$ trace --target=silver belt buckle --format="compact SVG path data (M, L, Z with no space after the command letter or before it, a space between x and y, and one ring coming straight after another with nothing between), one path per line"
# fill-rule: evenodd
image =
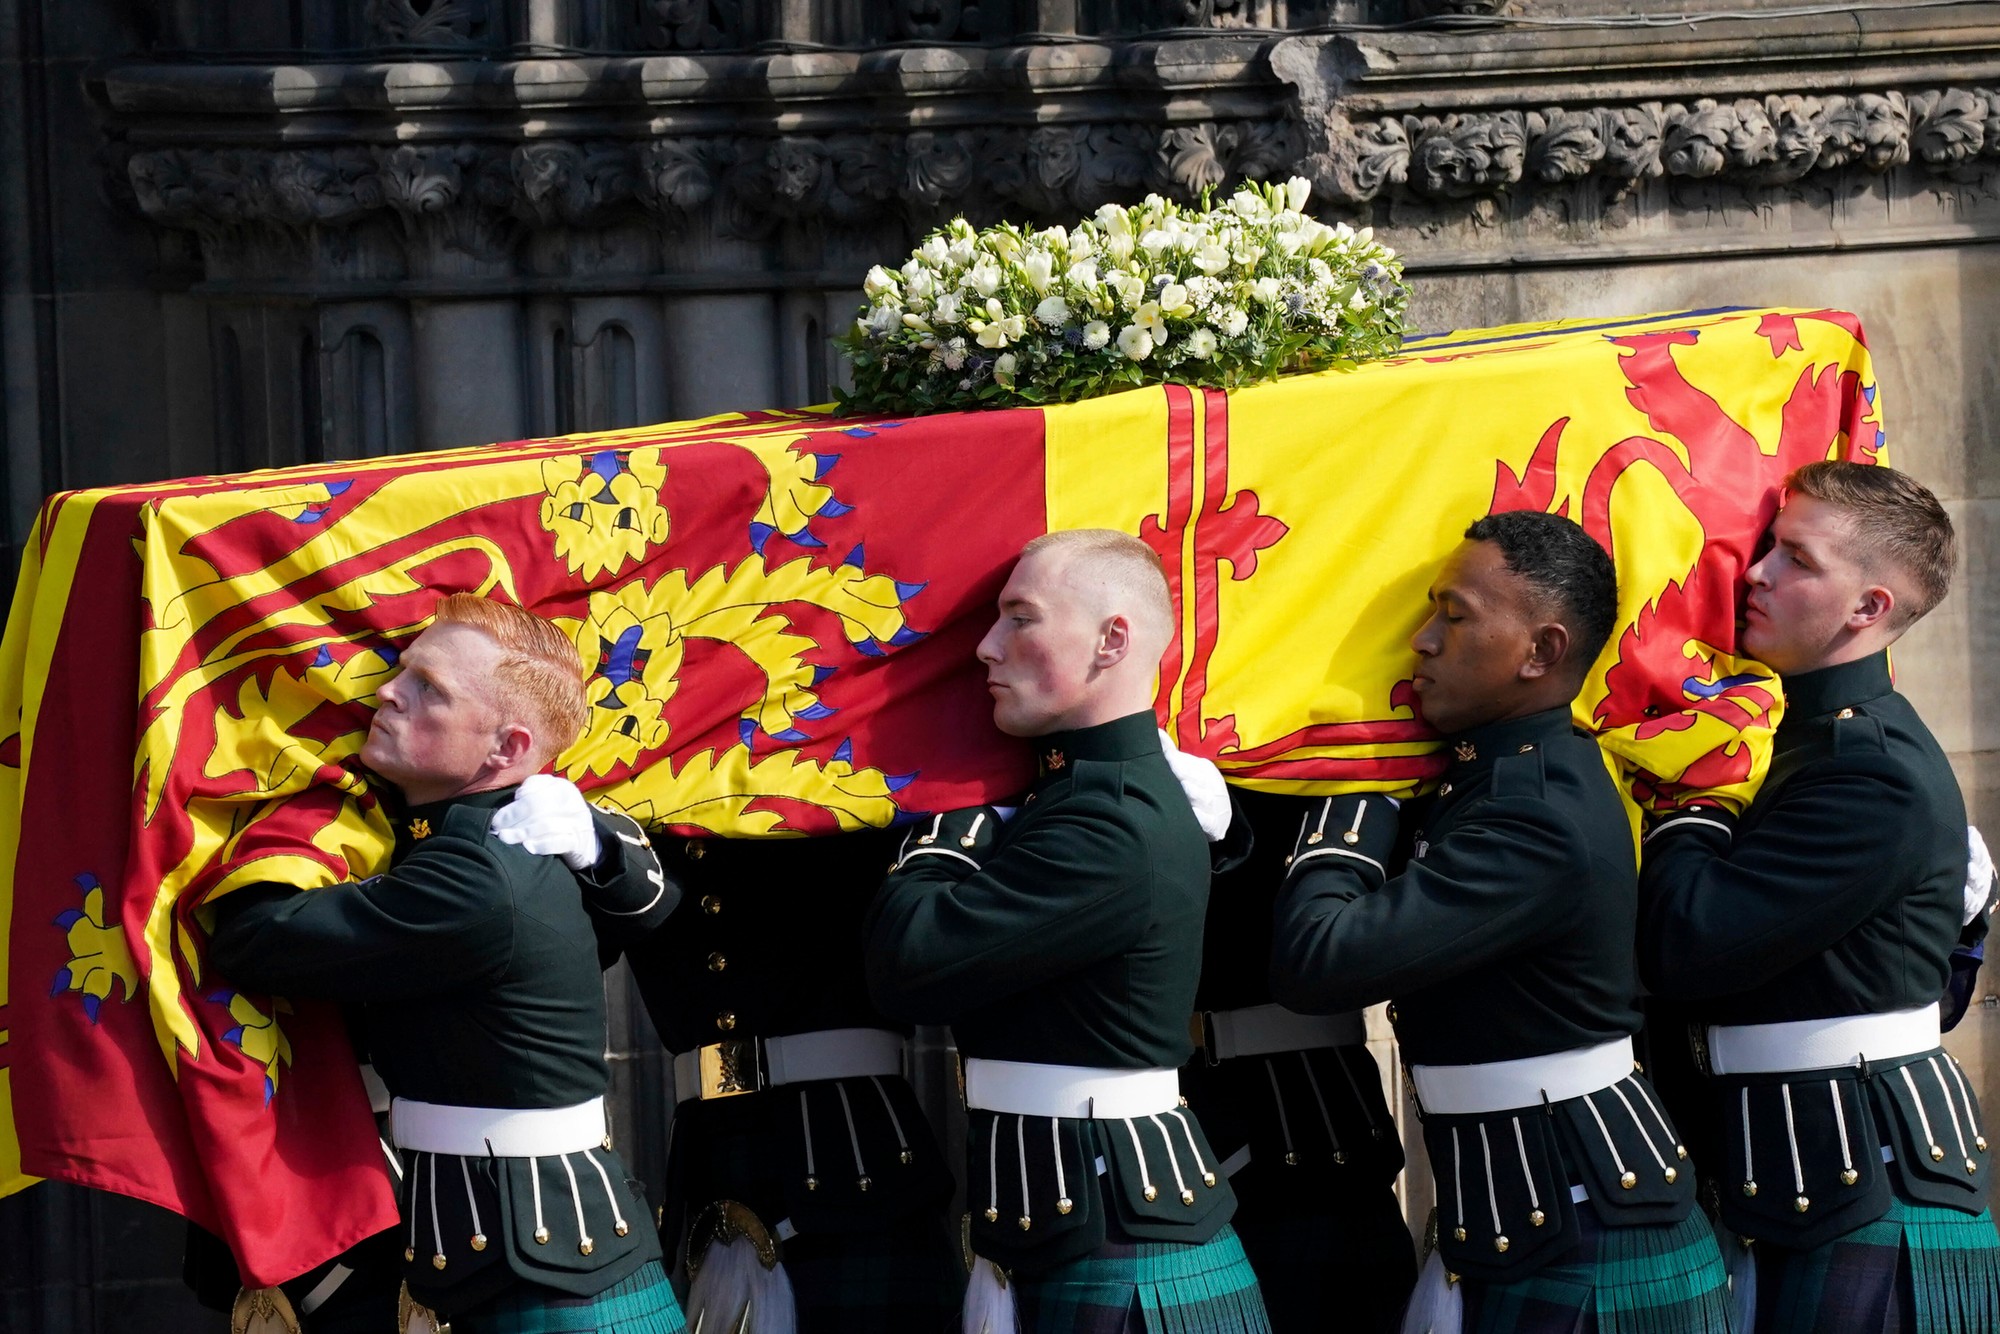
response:
M761 1044L755 1037L707 1044L697 1049L700 1088L698 1097L703 1101L758 1092L764 1085L761 1058Z

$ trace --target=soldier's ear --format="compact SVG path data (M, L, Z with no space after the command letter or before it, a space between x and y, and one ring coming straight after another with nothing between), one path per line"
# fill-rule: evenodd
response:
M532 732L527 726L519 722L508 722L500 727L495 739L493 758L502 767L509 767L526 761L534 750L535 742Z
M1106 618L1101 626L1096 655L1097 665L1101 668L1108 668L1123 660L1131 650L1133 641L1131 620L1120 612Z
M1847 627L1851 630L1861 630L1878 625L1885 625L1890 621L1896 600L1895 592L1887 586L1876 584L1865 589L1856 597L1847 621Z
M1566 627L1559 623L1551 622L1537 626L1531 642L1530 653L1521 666L1519 675L1524 681L1546 677L1560 668L1567 658L1571 640Z

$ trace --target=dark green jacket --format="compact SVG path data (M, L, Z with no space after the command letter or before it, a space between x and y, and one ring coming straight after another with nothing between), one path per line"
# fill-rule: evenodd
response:
M706 1044L850 1027L910 1032L911 1024L883 1016L869 997L862 962L862 918L896 852L900 832L869 830L805 839L662 839L662 857L688 898L674 930L654 933L628 950L628 961L665 1048L676 1055ZM934 1216L939 1230L955 1179L907 1079L885 1076L875 1079L821 1081L706 1101L680 1101L674 1115L661 1235L676 1255L694 1218L712 1202L726 1198L746 1205L773 1231L783 1222L802 1234L880 1230L921 1212ZM807 1131L814 1149L808 1171Z
M1400 1136L1382 1093L1379 1070L1364 1044L1344 1048L1216 1061L1199 1049L1183 1073L1183 1088L1225 1162L1246 1151L1248 1168L1231 1175L1241 1203L1240 1216L1296 1217L1358 1212L1357 1200L1386 1192L1404 1165ZM1206 919L1198 1011L1241 1010L1274 1002L1271 974L1273 911L1304 820L1320 811L1320 800L1236 789L1232 836L1246 832L1247 855L1216 873Z
M1685 1029L1702 1063L1707 1026L1768 1023L1909 1010L1941 999L1961 930L1967 849L1964 803L1946 756L1906 700L1893 691L1885 653L1785 680L1786 707L1768 776L1740 819L1700 805L1659 821L1645 842L1639 951L1643 975L1657 994L1655 1048L1660 1064L1686 1066L1674 1039ZM1986 1204L1987 1157L1971 1083L1941 1049L1909 1058L1816 1072L1806 1081L1780 1074L1662 1080L1718 1166L1723 1217L1738 1233L1792 1248L1810 1249L1883 1215L1892 1197L1976 1212Z
M1118 1069L1175 1068L1186 1062L1209 884L1208 845L1163 754L1151 714L1136 714L1099 726L1038 739L1041 773L1010 820L990 808L920 822L869 913L866 974L883 1011L910 1021L951 1024L963 1057ZM968 1194L977 1249L1003 1263L1032 1271L1096 1249L1107 1235L1107 1206L1126 1235L1167 1240L1204 1241L1226 1222L1235 1203L1193 1116L1058 1122L981 1112L970 1117ZM1100 1156L1108 1168L1103 1193L1088 1188ZM943 855L908 856L922 838ZM1060 1152L1067 1194L1058 1194L1055 1155Z
M1327 799L1302 828L1274 919L1273 982L1278 1001L1304 1011L1334 1011L1390 999L1404 1059L1416 1065L1477 1065L1592 1047L1633 1035L1640 1028L1639 985L1631 948L1638 899L1632 825L1594 740L1575 731L1565 707L1483 727L1451 740L1452 761L1432 799L1411 806L1409 860L1397 865L1398 819L1381 796ZM1650 1088L1634 1073L1606 1089L1542 1106L1476 1114L1424 1114L1424 1132L1437 1185L1440 1251L1452 1272L1489 1281L1513 1281L1553 1261L1576 1245L1580 1232L1570 1186L1583 1184L1597 1216L1610 1227L1680 1222L1693 1206L1694 1176L1679 1139Z
M355 1005L373 1063L394 1096L430 1103L493 1108L561 1107L598 1097L606 1091L605 1017L598 932L634 937L671 913L678 896L634 823L599 813L604 856L592 872L578 876L556 858L531 855L488 834L490 815L514 796L508 787L413 809L399 819L389 871L368 880L310 892L269 885L239 891L218 903L209 954L219 972L246 990ZM529 1161L405 1152L402 1184L407 1282L413 1295L449 1318L520 1282L587 1296L610 1287L659 1254L645 1203L607 1141L605 1149L538 1160L544 1241L538 1241Z

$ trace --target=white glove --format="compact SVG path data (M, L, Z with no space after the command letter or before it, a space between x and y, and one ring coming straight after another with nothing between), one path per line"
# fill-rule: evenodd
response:
M494 814L489 831L503 842L519 845L529 854L558 856L574 871L588 871L601 859L600 839L589 806L579 789L569 780L550 774L536 774L523 781L514 800Z
M1177 749L1163 729L1159 733L1165 757L1187 797L1199 825L1210 842L1221 841L1227 833L1232 817L1232 807L1225 782L1217 767L1205 758L1189 755Z
M1969 860L1964 890L1962 925L1968 925L1985 911L1992 894L1996 868L1983 838L1975 826L1967 826Z

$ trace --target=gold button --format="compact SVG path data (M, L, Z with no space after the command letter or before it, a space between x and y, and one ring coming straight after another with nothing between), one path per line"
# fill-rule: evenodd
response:
M1795 1211L1802 1214L1808 1211L1810 1204L1809 1198L1803 1195L1795 1197L1794 1205Z
M685 853L692 860L701 860L705 855L706 848L702 840L694 839L688 839L685 845Z
M1496 1252L1504 1253L1509 1249L1510 1243L1510 1239L1503 1235L1494 1237L1494 1245Z
M471 1249L476 1252L483 1252L489 1243L485 1233L475 1233L470 1240Z
M433 1254L432 1261L433 1268L441 1271L447 1267L447 1257L440 1253Z
M1398 1019L1398 1011L1395 1002L1389 1002L1386 1008L1386 1016L1389 1022L1393 1025L1397 1023Z
M725 970L729 963L726 956L718 952L711 952L707 958L707 966L710 972L720 972Z
M1546 1216L1544 1212L1538 1209L1531 1211L1529 1218L1532 1226L1536 1227L1540 1227L1544 1225L1546 1221Z
M1855 716L1855 710L1850 707L1841 709L1836 715L1836 718L1841 720L1850 719Z
M1745 1180L1741 1185L1742 1192L1745 1197L1755 1197L1758 1192L1758 1184L1753 1180Z
M719 899L712 895L704 895L700 901L701 910L706 914L711 916L719 914L722 909L722 905Z
M1351 829L1347 831L1344 831L1341 837L1344 843L1350 846L1357 845L1360 840L1360 836L1357 831Z
M1467 1241L1467 1233L1466 1229L1462 1227L1455 1228L1453 1234L1454 1240L1461 1243Z
M1067 1215L1071 1213L1073 1208L1073 1201L1067 1197L1063 1197L1058 1199L1056 1206L1059 1215Z
M1858 1173L1856 1169L1849 1168L1841 1171L1840 1178L1843 1185L1852 1186L1858 1183Z
M1637 1182L1636 1173L1628 1170L1620 1176L1619 1183L1623 1189L1635 1189Z
M725 1032L733 1031L737 1025L737 1017L733 1012L725 1011L717 1014L715 1021L716 1028L720 1031Z

